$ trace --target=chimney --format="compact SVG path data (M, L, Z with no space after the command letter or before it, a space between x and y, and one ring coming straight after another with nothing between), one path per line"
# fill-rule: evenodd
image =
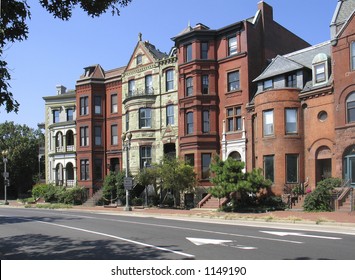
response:
M66 90L66 89L67 88L62 85L57 85L56 87L57 95L65 94Z
M260 10L262 14L263 19L264 23L266 21L273 21L273 10L272 6L271 6L265 2L264 1L260 1L258 4L258 10Z

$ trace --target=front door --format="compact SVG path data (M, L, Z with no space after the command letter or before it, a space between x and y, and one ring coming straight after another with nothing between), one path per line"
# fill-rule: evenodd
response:
M351 186L354 187L355 187L355 155L350 155L345 157L344 162L345 179L350 181Z

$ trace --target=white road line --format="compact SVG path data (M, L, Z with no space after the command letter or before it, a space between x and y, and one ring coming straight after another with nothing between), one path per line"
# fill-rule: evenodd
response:
M26 220L34 221L40 223L55 226L69 229L73 230L80 231L92 234L99 235L119 240L141 246L146 247L152 248L158 250L167 252L179 255L189 258L195 258L195 256L193 255L164 248L136 241L116 236L104 233L88 230L80 228L63 225L50 222L39 221L35 219L23 218Z

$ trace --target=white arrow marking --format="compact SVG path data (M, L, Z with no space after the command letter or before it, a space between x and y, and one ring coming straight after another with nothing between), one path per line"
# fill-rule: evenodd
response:
M313 238L327 239L336 240L341 239L343 238L336 237L322 236L314 235L310 235L301 233L291 232L286 232L268 231L259 231L261 232L274 235L283 236L288 236L286 235L293 236L297 236Z
M212 239L194 238L190 238L186 237L186 239L198 246L203 245L211 244L214 245L220 245L224 243L233 242L232 240L226 240Z

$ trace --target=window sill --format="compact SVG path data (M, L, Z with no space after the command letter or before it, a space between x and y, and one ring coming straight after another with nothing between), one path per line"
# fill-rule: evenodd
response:
M228 91L224 94L226 95L237 94L241 94L242 92L242 90L240 89L235 89L237 90Z

